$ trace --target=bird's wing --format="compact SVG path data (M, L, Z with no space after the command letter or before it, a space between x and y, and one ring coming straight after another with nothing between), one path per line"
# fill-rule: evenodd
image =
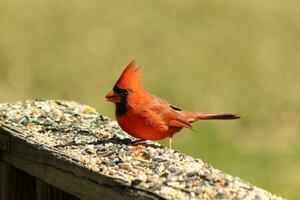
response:
M169 126L178 127L192 128L191 124L186 120L181 118L177 118L177 119L170 120L169 125Z
M180 127L192 128L192 127L188 120L183 117L180 113L181 109L177 107L170 104L166 101L165 100L158 97L153 96L153 103L151 107L150 106L150 110L158 115L161 121L163 121L167 126Z
M182 109L174 105L170 104L170 103L163 99L161 99L157 97L158 101L159 101L163 104L165 104L171 108L172 109L176 111L182 111Z

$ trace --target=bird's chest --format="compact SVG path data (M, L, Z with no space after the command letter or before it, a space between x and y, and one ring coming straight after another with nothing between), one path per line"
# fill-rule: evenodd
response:
M162 139L169 136L169 128L165 122L156 115L151 112L148 112L145 110L138 112L133 112L129 110L126 111L128 112L124 115L116 115L116 118L121 128L129 134L137 138L146 140L148 139L153 140L157 140Z

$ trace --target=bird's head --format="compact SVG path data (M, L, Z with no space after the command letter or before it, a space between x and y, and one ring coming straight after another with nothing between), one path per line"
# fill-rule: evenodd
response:
M134 60L133 61L129 63L122 73L120 77L114 86L112 91L111 91L105 96L108 101L116 103L121 103L126 101L127 96L134 92L142 89L141 83L139 75L138 68Z

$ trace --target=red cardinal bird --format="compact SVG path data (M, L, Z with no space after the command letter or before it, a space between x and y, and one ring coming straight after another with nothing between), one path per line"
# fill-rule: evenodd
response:
M129 134L136 138L144 140L159 140L168 137L170 138L169 142L169 146L171 149L172 141L172 136L183 128L192 128L191 123L199 120L218 119L222 119L226 120L231 119L236 119L240 118L240 115L235 113L221 113L199 112L192 112L184 111L177 107L170 104L164 100L149 93L142 87L138 70L134 61L132 61L124 70L112 90L106 95L106 99L111 102L115 103L116 107L116 118L121 128Z

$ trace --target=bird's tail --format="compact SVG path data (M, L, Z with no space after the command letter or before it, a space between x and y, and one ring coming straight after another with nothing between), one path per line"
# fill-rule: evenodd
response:
M224 113L206 112L182 112L182 115L191 123L198 120L228 120L237 119L241 118L241 114L235 113Z

